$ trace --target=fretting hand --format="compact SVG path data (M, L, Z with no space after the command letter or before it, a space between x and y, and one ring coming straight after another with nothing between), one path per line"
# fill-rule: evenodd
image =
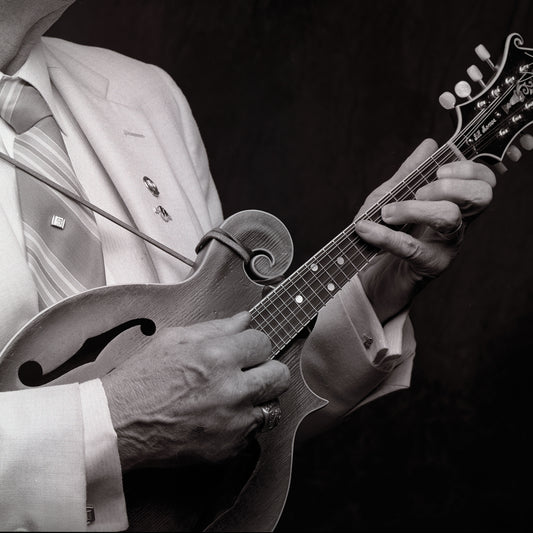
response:
M394 230L386 226L367 221L356 223L356 231L364 240L388 253L380 254L368 268L359 275L366 293L373 305L380 320L384 322L409 304L413 297L427 281L436 277L446 269L458 253L462 241L466 223L483 211L492 200L492 188L497 184L493 172L483 164L467 161L459 161L443 165L437 172L437 180L422 187L417 191L415 200L392 203L382 208L382 218L386 224L397 226L409 225L409 233ZM395 175L370 194L359 212L365 211L437 150L436 142L427 138L403 164Z

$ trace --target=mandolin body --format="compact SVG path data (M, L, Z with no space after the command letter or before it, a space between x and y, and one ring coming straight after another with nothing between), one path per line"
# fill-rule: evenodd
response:
M71 297L41 312L14 337L3 351L0 360L0 391L87 381L105 375L127 360L129 356L150 342L150 337L165 327L186 326L197 322L226 317L251 308L262 299L266 286L251 279L267 280L277 278L286 271L292 259L292 243L288 231L278 219L262 211L243 211L227 219L221 227L253 252L248 267L233 250L213 239L201 250L191 275L184 282L174 285L152 284L111 286L94 289ZM289 366L291 373L290 389L280 399L283 416L280 423L273 431L259 434L257 440L242 457L225 465L202 465L191 470L147 469L125 474L125 488L131 530L195 530L207 527L210 521L219 516L208 528L214 531L268 531L274 528L283 509L289 486L295 433L303 417L327 403L310 391L303 378L300 363L301 339L297 339L277 358ZM219 509L218 500L224 500Z

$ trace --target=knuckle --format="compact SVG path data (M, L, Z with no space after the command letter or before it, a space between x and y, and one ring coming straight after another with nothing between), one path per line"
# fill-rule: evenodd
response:
M480 170L479 175L485 182L489 184L491 188L495 186L497 181L495 173L489 168L488 167L484 165L480 165Z
M258 343L258 347L261 351L262 352L268 355L272 350L272 344L270 339L265 333L258 331L257 330L258 338L257 336Z
M479 190L477 195L473 203L481 207L485 207L489 205L492 200L493 192L492 188L489 184L485 182L481 182Z
M443 179L436 182L436 186L440 189L440 193L443 197L447 197L454 192L454 180L450 179Z
M287 365L280 362L281 361L274 360L270 363L273 367L274 373L274 377L279 387L285 390L288 388L290 381L290 371Z
M436 216L434 223L434 230L441 232L445 232L456 229L459 225L461 223L462 217L460 209L457 205L451 202L443 202L441 206L441 211Z
M245 336L249 339L250 350L262 356L266 359L271 352L272 348L271 342L268 336L263 332L254 329L246 330Z
M467 162L466 164L465 162L464 173L464 177L468 179L472 179L476 177L479 173L478 165L475 163L471 162Z
M225 344L219 342L207 341L202 342L202 349L201 351L206 359L214 363L219 363L224 360L228 358L229 352Z
M453 203L450 203L449 210L450 208L450 219L453 223L454 228L461 224L462 220L462 214L460 208L457 204Z
M420 242L416 239L408 235L404 234L402 241L401 246L404 252L404 256L406 260L414 260L418 258L421 253L421 249Z
M253 392L254 396L261 398L267 397L270 387L269 381L257 373L255 373L250 376L250 385Z

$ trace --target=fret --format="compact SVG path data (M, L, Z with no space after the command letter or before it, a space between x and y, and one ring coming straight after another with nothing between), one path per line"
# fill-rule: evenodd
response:
M293 332L293 336L296 334L308 323L309 315L293 305L288 292L288 285L283 285L283 286L272 292L262 301L271 314L281 314L292 332Z
M304 287L297 284L297 280L292 280L285 288L284 296L286 297L288 311L294 314L298 320L297 326L302 327L312 319L317 310L312 304L307 292ZM299 316L295 315L299 312ZM303 320L300 316L303 315Z
M253 325L268 335L272 342L274 355L278 354L356 274L365 268L379 253L378 249L364 242L355 231L355 222L352 223L257 304L251 311ZM415 198L416 192L419 188L437 179L436 174L438 168L445 163L460 159L460 155L448 145L444 145L356 219L382 223L381 210L386 204Z
M265 333L274 341L276 336L279 336L278 340L282 340L282 335L278 326L279 322L276 317L276 314L273 314L269 308L263 305L259 305L263 302L261 302L251 311L252 318L263 332Z
M277 333L280 339L283 339L282 335L273 325L278 324L279 325L278 330L281 328L285 336L290 340L298 330L291 321L290 313L290 309L287 309L285 305L273 303L271 299L267 301L266 297L256 307L261 306L261 311L267 314L267 319L274 333ZM268 331L264 331L268 336L273 339Z
M285 336L289 339L294 333L292 326L288 317L287 318L287 313L280 313L280 308L276 307L275 303L270 306L264 306L264 311L269 314L269 319L272 325L276 327L277 332L281 339Z
M336 278L336 274L338 274L338 269L335 264L329 256L325 256L317 261L319 269L315 274L315 278L318 283L318 289L323 300L329 301L331 298L331 290L328 286L333 282L336 286L341 282Z
M289 338L284 339L281 335L279 331L272 322L272 316L265 318L261 313L259 316L255 314L252 309L251 316L252 314L251 326L261 331L266 334L269 338L274 348L281 349L288 344ZM257 319L261 318L261 320Z
M309 292L310 296L309 300L315 309L319 309L324 306L326 302L323 299L320 294L320 288L313 285L317 280L310 266L307 268L302 270L301 274L298 278L298 283L303 283L305 286L301 292ZM317 302L313 304L313 298Z

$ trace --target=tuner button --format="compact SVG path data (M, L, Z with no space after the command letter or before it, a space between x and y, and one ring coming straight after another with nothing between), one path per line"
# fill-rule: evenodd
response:
M469 97L471 93L471 88L468 82L464 81L459 81L455 86L454 90L457 95L461 98L469 98Z
M495 70L496 67L490 59L490 54L487 50L484 45L480 44L475 48L475 52L480 59L489 65L491 69Z
M456 98L455 97L452 93L447 91L447 92L442 93L439 98L439 102L442 107L447 110L454 108L456 102Z
M478 67L476 65L472 65L467 69L467 73L471 80L478 83L483 87L485 87L485 83L482 80L482 74Z
M490 58L490 54L487 50L485 46L483 44L479 44L479 45L475 47L475 52L480 59L480 60L485 61L489 60Z
M521 158L522 154L518 147L514 145L510 145L506 153L506 154L509 158L511 161L516 162Z
M530 134L524 134L520 139L520 145L521 145L523 149L528 150L528 151L533 149L533 136Z

